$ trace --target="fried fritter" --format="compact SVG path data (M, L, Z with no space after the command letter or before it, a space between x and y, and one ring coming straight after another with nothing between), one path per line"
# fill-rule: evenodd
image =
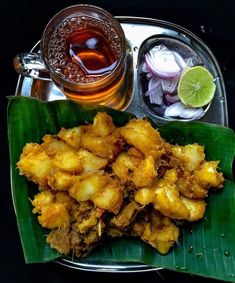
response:
M179 235L178 220L191 221L197 221L203 218L206 208L206 198L211 187L222 188L224 180L223 174L218 172L219 161L205 161L204 146L195 143L182 146L169 144L162 138L157 130L145 119L133 119L121 128L117 128L113 123L112 118L105 112L99 112L94 118L93 124L87 125L82 125L69 129L61 128L57 135L44 135L42 144L30 143L25 145L17 165L20 173L38 185L40 190L31 201L35 213L41 226L52 230L47 237L48 243L59 252L66 255L70 253L78 257L88 255L95 247L101 243L104 234L113 237L130 236L139 237L160 252L165 255L178 240Z
M42 148L46 153L49 157L53 158L57 153L59 154L63 152L70 151L74 151L74 149L69 145L65 142L59 139L55 136L51 135L45 135L42 140L43 140L43 143L41 145Z
M133 177L133 173L134 171L140 163L142 159L141 159L138 157L131 155L127 152L123 152L119 154L116 159L112 164L112 168L115 175L119 177L122 183L125 183L130 181Z
M194 176L196 181L202 184L204 184L204 186L217 188L221 188L223 184L224 180L224 178L222 174L217 171L217 166L218 168L219 161L210 161L208 162L204 162L196 171L195 169Z
M47 186L47 177L50 173L53 167L53 165L52 161L48 156L42 149L40 145L32 143L27 143L29 144L26 144L20 157L20 159L18 163L17 162L17 166L20 172L20 175L24 175L30 180L42 187Z
M107 158L105 159L111 160L121 151L121 147L120 138L119 132L113 123L112 118L105 113L97 113L94 119L94 123L89 128L81 137L81 146L96 155L102 158Z
M185 219L188 221L196 221L202 218L204 215L206 207L206 204L204 200L194 200L187 198L183 196L180 196L180 198L184 205L185 205L189 212L189 216Z
M135 119L130 121L125 125L126 126L120 128L120 133L122 138L129 144L133 146L141 152L146 155L150 155L156 158L160 157L165 151L164 148L164 144L165 142L161 137L158 131L152 127L150 123L146 120L139 120Z
M157 173L155 168L155 164L154 160L152 156L146 156L137 166L134 170L133 172L133 176L132 180L134 184L138 187L151 186L157 175Z
M95 172L101 169L104 169L108 163L108 160L104 158L99 157L92 153L82 148L78 151L78 155L81 161L81 163L83 167L83 173L86 173Z
M55 249L60 253L65 255L69 254L69 253L71 249L70 239L69 232L69 227L65 227L67 228L57 228L52 230L49 234L46 239L47 243L50 244L51 247Z
M183 146L174 145L170 147L171 153L173 153L173 157L171 157L171 162L174 167L178 165L179 166L184 170L192 171L198 168L205 158L204 149L204 147L200 145L196 144L191 144Z
M155 195L155 191L153 187L145 187L138 189L135 193L134 197L135 201L139 203L143 206L153 202L154 200Z
M96 207L113 213L116 214L120 211L120 208L123 202L123 188L117 180L112 180L114 179L109 178L107 184L96 193L92 198L92 200Z
M56 169L50 173L47 178L48 182L48 184L53 190L60 191L67 190L73 185L76 180L76 177L72 176L70 172L66 172L62 170Z
M82 126L78 127L76 127L68 129L62 128L61 129L59 133L57 135L58 137L72 147L78 150L80 148L81 138L82 135L84 131L84 127Z
M131 201L131 202L124 206L121 210L118 215L111 219L110 223L111 225L112 226L117 228L123 230L127 229L133 222L138 212L141 208L141 205L134 201Z
M54 196L51 191L45 190L35 195L34 198L31 202L34 207L32 211L34 212L32 213L41 213L44 207L45 207L50 204L54 202Z
M65 204L63 203L51 203L47 205L41 210L41 214L38 216L38 220L39 222L43 227L51 229L58 228L62 227L63 228L67 227L69 224L69 216L68 211Z
M100 172L96 172L89 175L85 175L85 176L79 178L69 190L69 195L78 201L84 201L91 200L94 195L101 190L101 188L107 184L107 178L103 173L101 170Z
M162 254L166 254L173 245L177 242L179 235L179 229L168 217L162 216L158 211L151 210L150 212L146 212L141 218L136 221L132 228L131 235L135 236L139 236L144 241L148 243L152 246Z

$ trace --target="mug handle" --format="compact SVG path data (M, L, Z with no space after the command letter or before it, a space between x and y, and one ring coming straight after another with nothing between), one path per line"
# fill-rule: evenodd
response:
M30 77L34 79L44 80L47 81L51 81L48 71L41 57L40 53L19 53L21 54L17 54L15 58L13 59L14 67L17 73L23 76Z

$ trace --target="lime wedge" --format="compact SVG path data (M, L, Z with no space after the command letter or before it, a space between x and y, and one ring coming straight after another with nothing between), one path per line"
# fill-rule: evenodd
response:
M216 87L213 81L214 79L211 73L204 67L200 66L196 66L187 69L184 71L180 78L178 86L178 95L182 103L189 106L194 107L201 107L206 105L213 99Z

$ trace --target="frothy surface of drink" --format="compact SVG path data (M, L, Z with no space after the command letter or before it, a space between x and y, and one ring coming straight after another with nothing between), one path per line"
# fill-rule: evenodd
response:
M48 43L48 62L58 75L65 79L73 82L88 83L99 80L111 72L116 66L121 55L122 50L121 41L117 35L117 31L110 21L105 21L86 16L68 18L62 22L53 32Z

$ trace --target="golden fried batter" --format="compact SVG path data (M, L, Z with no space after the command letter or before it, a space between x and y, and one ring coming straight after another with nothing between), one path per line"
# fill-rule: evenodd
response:
M105 210L112 212L116 215L120 210L123 200L123 188L117 180L114 180L110 178L109 179L106 185L102 188L93 196L92 195L92 200L96 207Z
M62 128L58 134L57 135L58 137L72 147L78 150L80 148L81 138L82 135L84 131L84 129L81 125L80 127L76 127L69 129Z
M171 146L171 151L173 154L172 162L181 167L185 170L192 171L198 168L205 158L204 149L204 147L200 145L196 144L190 144L188 145L182 146L174 145L176 146Z
M79 178L69 190L69 195L78 201L84 201L91 200L94 195L101 190L101 188L107 184L107 178L103 173L101 170L100 172L96 172L89 175L85 175L85 176Z
M148 243L155 248L162 254L166 254L178 239L179 235L179 228L167 217L162 216L161 214L156 211L152 210L150 213L143 215L146 216L141 219L136 221L132 229L131 234L134 236L139 236L144 241Z
M150 123L146 120L139 120L135 119L128 122L124 127L120 128L120 133L122 138L129 144L133 146L141 152L146 155L150 155L154 157L155 158L160 157L164 152L164 141L161 137L158 131L152 127Z
M24 147L17 165L20 175L24 175L39 186L39 191L31 201L33 207L32 212L37 215L40 225L51 230L47 238L47 242L60 253L66 255L70 253L78 257L88 255L96 246L100 244L105 235L113 237L130 236L139 237L161 253L165 255L178 240L179 230L176 220L197 221L203 218L206 208L205 199L208 195L210 187L222 188L224 180L223 174L218 172L219 161L205 161L204 146L196 144L182 145L172 145L166 142L146 119L133 119L119 129L115 126L111 117L107 113L103 112L95 115L93 124L87 125L82 125L69 129L61 128L57 135L44 135L41 144L29 143Z
M39 222L42 226L50 229L62 227L63 228L67 227L69 224L69 216L68 211L65 204L63 203L58 203L60 202L56 203L51 203L45 206L41 211L41 215L38 216L38 220Z
M138 212L139 210L140 212L141 207L137 202L133 201L132 201L126 205L119 213L118 215L111 219L110 224L115 227L121 229L126 230L124 229L128 228L135 218Z
M46 153L42 149L40 145L31 143L28 143L24 148L19 161L17 164L17 166L20 172L20 175L24 175L30 180L36 183L40 186L47 186L47 177L50 173L53 168L53 163L52 161Z

